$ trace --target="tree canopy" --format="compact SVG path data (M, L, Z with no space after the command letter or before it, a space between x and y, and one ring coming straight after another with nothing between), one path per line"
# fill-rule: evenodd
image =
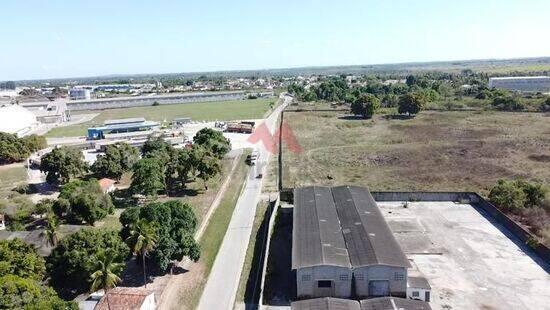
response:
M40 170L47 174L46 181L49 183L67 183L73 178L79 177L85 174L88 170L88 166L81 151L77 149L64 146L58 148L54 148L51 152L43 156L41 160Z
M119 180L124 172L130 171L135 163L139 160L139 153L137 149L126 143L117 143L112 145L107 145L104 155L99 155L91 168L92 172L98 177L101 178L105 177Z
M193 141L195 145L203 147L210 152L219 158L221 158L231 150L231 145L229 139L225 138L222 132L215 130L211 128L203 128L194 136Z
M365 118L369 118L373 116L376 111L380 106L380 100L376 96L366 93L368 94L363 94L358 98L351 104L351 110L354 115L360 115Z
M31 245L27 244L18 238L10 240L0 240L0 275L4 275L9 274L36 280L42 280L45 272L45 262L43 258L39 256L35 248Z
M400 96L398 104L398 113L403 114L405 113L409 115L413 115L419 113L425 104L426 100L424 94L417 92L412 92Z
M31 153L37 151L46 147L47 146L45 138L42 136L32 135L22 138L18 138L16 135L2 132L0 132L0 164L7 164L22 161L29 157Z
M153 158L143 158L136 162L133 168L132 182L130 188L132 192L152 196L156 195L160 191L165 189L165 173L166 167L159 158L151 157Z
M68 302L59 298L53 289L42 285L36 280L25 278L15 275L4 275L0 277L0 309L14 309L37 310L78 310L78 305L74 302Z
M156 226L157 241L155 247L150 253L150 258L160 269L165 270L168 266L171 260L181 260L185 255L195 261L199 259L200 255L200 251L199 246L193 238L197 224L197 219L191 207L185 203L179 200L173 200L162 203L153 203L141 208L133 208L127 209L121 214L120 221L123 226L122 235L130 243L129 247L136 247L131 238L127 239L130 235L130 232L141 219Z
M97 180L93 178L89 180L78 180L72 181L64 185L61 189L58 201L54 207L59 216L66 215L71 219L78 222L85 222L92 225L98 220L102 219L108 214L113 213L114 207L110 196L102 191Z
M129 248L122 240L118 232L113 230L91 229L83 229L61 240L58 245L51 253L47 260L47 269L50 275L52 285L59 289L64 289L75 290L78 292L83 292L87 291L93 281L91 275L97 271L97 263L100 259L99 255L101 251L109 251L112 256L111 263L123 263L129 252Z

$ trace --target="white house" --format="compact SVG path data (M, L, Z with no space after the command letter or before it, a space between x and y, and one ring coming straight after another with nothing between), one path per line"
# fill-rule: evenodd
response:
M412 276L408 278L407 287L407 298L411 299L420 300L428 302L430 301L431 287L428 282L426 278L422 277L412 277Z
M144 289L131 287L116 287L116 288L109 290L101 299L96 306L94 310L130 309L134 310L154 310L157 308L154 293L155 292Z

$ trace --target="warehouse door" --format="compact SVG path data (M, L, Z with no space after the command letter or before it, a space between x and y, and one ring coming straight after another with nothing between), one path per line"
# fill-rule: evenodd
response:
M389 281L385 280L376 280L372 281L369 281L369 296L389 296L390 292L389 287Z
M334 281L328 280L319 280L321 281L317 281L317 285L315 295L317 297L333 297L335 292Z

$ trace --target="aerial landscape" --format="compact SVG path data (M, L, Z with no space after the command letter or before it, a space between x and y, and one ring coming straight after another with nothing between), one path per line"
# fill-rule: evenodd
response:
M64 310L265 309L312 310L549 309L550 290L550 41L544 39L550 27L550 3L541 0L486 2L468 1L300 1L229 3L213 0L202 3L106 1L8 1L0 4L6 15L0 22L4 47L0 52L0 309Z

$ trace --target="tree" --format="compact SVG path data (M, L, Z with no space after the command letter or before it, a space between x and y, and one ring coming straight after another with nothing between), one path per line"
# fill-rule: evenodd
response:
M0 132L0 164L5 164L22 161L29 157L31 153L37 151L46 147L46 142L44 136L31 135L26 137L20 138L13 134L8 133Z
M539 107L539 111L544 112L550 112L550 97L547 97L544 102L543 101Z
M412 92L407 94L406 94L399 97L398 108L398 113L402 114L406 113L409 115L413 115L419 113L425 104L426 103L426 99L424 95L418 92Z
M85 222L92 225L98 220L105 218L106 215L114 213L114 206L110 196L104 193L97 180L92 178L92 179L86 181L80 180L71 181L63 186L60 192L58 203L64 206L68 204L69 208L65 212L69 215L72 220L79 222ZM63 209L64 207L54 208L57 209Z
M152 157L154 156L149 156L153 153L159 152L168 154L173 147L161 137L159 136L155 136L157 137L149 137L142 147L141 150L143 157Z
M0 275L4 275L9 274L31 279L36 280L42 280L45 272L45 263L43 258L39 256L36 250L32 245L28 245L20 239L16 238L11 240L0 240Z
M148 222L142 219L132 224L130 235L127 240L131 249L132 249L133 253L141 257L143 273L145 288L147 281L146 272L146 268L145 259L154 248L156 247L158 238L156 232L156 228Z
M85 174L88 170L88 166L84 160L84 156L79 149L63 146L58 148L54 148L51 152L43 156L41 160L40 170L47 174L46 181L49 183L67 183L73 178L79 177Z
M133 169L132 182L130 188L132 192L151 196L155 195L160 191L165 189L165 168L158 158L142 158L134 165Z
M519 180L514 184L524 192L525 196L525 206L529 208L542 206L546 196L548 190L540 183L533 183L521 180Z
M61 240L55 249L54 248L47 260L47 269L50 275L52 285L59 289L66 289L77 293L86 291L90 288L91 276L95 271L93 267L98 260L98 255L100 251L111 251L112 257L112 263L123 263L129 252L127 245L123 242L118 232L113 230L93 229L83 229Z
M141 208L130 208L125 210L120 217L120 221L123 227L121 234L128 242L132 248L135 244L132 239L128 239L137 222L144 220L148 223L157 223L156 230L157 237L156 247L151 251L150 256L151 260L162 270L166 269L172 260L180 260L186 255L196 262L200 257L200 249L193 237L197 224L197 219L191 207L179 200L174 200L163 203L153 203Z
M106 146L105 155L99 155L91 168L92 172L97 176L101 178L105 177L119 180L124 172L128 172L139 159L139 153L137 149L126 143L118 143Z
M498 96L493 99L492 104L496 109L504 111L520 111L525 109L525 105L521 102L519 97L517 96L505 95L507 96Z
M367 93L361 95L356 101L351 104L351 110L354 115L360 115L365 118L369 118L373 116L376 111L380 106L380 100L374 95Z
M507 210L517 210L523 208L525 204L525 200L526 196L524 192L521 188L517 186L516 182L499 179L496 184L491 190L488 197L491 202L501 208Z
M203 147L219 158L221 158L231 150L231 145L229 140L223 136L222 132L215 130L211 128L203 128L195 135L193 139L194 145L197 145Z
M208 189L207 185L207 181L219 173L221 173L221 164L220 159L212 155L208 152L205 154L197 165L198 177L202 179L204 186L205 190Z
M452 86L446 83L443 83L438 86L438 93L446 99L444 100L448 100L450 96L451 97L453 93L453 89Z
M78 305L74 302L68 302L63 300L58 297L54 290L48 287L41 285L38 281L14 275L2 275L0 278L0 309L16 309L39 310L78 310Z
M45 240L47 245L54 247L56 246L59 240L59 234L58 229L59 225L58 220L55 215L50 215L47 220L47 224L45 229L43 233L42 234Z
M116 256L111 249L105 250L101 249L96 256L96 260L93 264L92 270L93 272L90 277L91 283L90 292L94 292L102 288L105 292L110 289L116 286L121 280L120 275L124 267L124 263L119 262L115 262Z

